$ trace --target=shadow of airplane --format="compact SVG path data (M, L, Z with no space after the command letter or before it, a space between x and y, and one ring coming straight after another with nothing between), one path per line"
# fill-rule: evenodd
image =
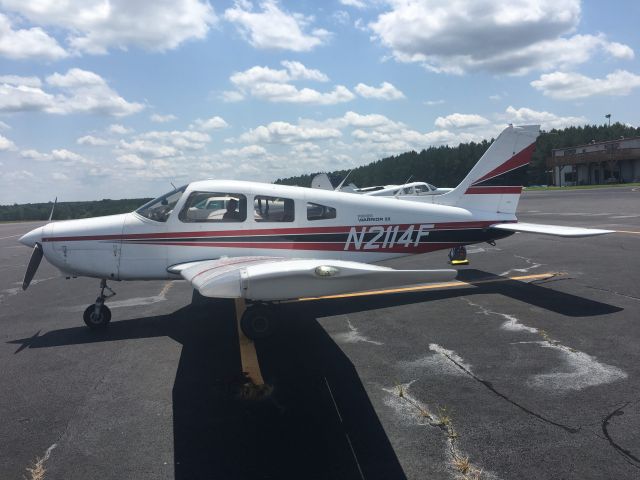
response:
M603 315L623 310L614 306L532 284L504 279L489 283L477 283L496 276L470 268L461 272L458 278L471 283L474 287L421 291L408 293L282 304L279 334L255 343L263 376L273 387L272 395L260 401L243 400L237 393L243 381L233 301L206 299L195 292L191 304L167 315L112 322L105 331L91 331L85 327L67 328L8 342L20 345L18 350L130 339L168 336L183 345L173 389L173 415L175 478L179 480L219 478L240 479L300 478L355 479L401 479L406 478L394 451L352 363L320 325L315 318L476 294L497 293L568 316Z

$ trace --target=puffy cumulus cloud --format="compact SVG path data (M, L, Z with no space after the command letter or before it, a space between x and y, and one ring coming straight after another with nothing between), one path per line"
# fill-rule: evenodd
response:
M235 149L225 149L220 153L224 156L227 156L245 158L259 157L263 156L267 154L267 150L263 147L259 145L250 145L241 148Z
M304 80L324 82L328 81L328 77L318 70L308 68L300 62L282 61L283 69L274 69L264 66L255 66L241 72L236 72L230 76L230 81L238 90L223 92L223 99L227 101L239 101L249 96L273 102L314 104L323 105L330 105L350 101L355 98L354 94L342 85L335 86L333 90L328 92L322 92L309 88L299 88L289 82Z
M126 135L132 133L134 130L131 128L125 127L124 125L120 124L111 124L107 129L108 132L112 134L121 135Z
M361 83L358 84L354 89L359 95L365 98L372 98L386 100L396 100L405 98L405 96L402 92L389 82L382 82L378 88Z
M16 148L15 144L10 140L4 136L0 135L0 151L2 151L15 150Z
M158 113L150 115L150 120L155 123L165 123L173 121L177 119L178 118L174 115L170 114L165 115L157 114Z
M118 156L116 160L120 163L127 167L139 168L147 166L147 162L136 154L133 154L125 154Z
M537 111L524 107L517 109L510 105L506 110L504 115L499 116L506 121L517 125L532 124L540 124L542 129L547 130L557 128L563 128L574 125L584 125L588 121L586 117L565 116L565 117L544 111Z
M133 114L143 109L144 105L133 102L129 102L120 96L98 75L89 71L73 68L64 74L54 73L46 78L46 86L59 91L45 91L40 80L36 77L3 76L0 80L0 111L40 111L48 113L64 115L78 113L89 113L116 116L124 116Z
M443 117L437 117L434 123L438 128L445 129L451 128L456 129L484 126L490 123L488 119L476 114L465 114L456 113Z
M241 135L238 140L249 143L278 143L289 144L312 141L332 139L340 137L342 134L337 128L294 125L287 122L277 121L268 124L259 126Z
M42 28L36 27L25 29L14 30L9 18L0 12L0 55L12 59L24 59L39 58L47 60L56 60L67 57L69 55L64 48L59 45L56 39L47 34Z
M165 159L170 158L174 159L184 157L186 151L194 151L203 150L211 140L208 134L201 132L189 130L180 131L175 130L173 131L152 131L141 133L127 140L123 139L119 141L114 150L120 162L127 164L131 167L141 164L132 155L142 159Z
M326 42L331 34L326 30L317 28L307 31L314 19L298 13L290 13L282 10L276 0L265 0L260 5L260 11L255 11L253 2L246 0L238 0L233 7L226 10L224 14L224 18L235 25L244 37L253 47L261 49L279 49L299 52L308 51Z
M215 116L208 119L196 119L194 123L191 127L196 129L208 131L226 128L230 125L220 116Z
M98 137L91 135L87 135L77 138L76 143L80 145L99 146L103 146L109 143L106 139Z
M66 166L87 165L91 165L95 164L95 161L86 158L74 152L70 151L66 149L54 149L51 153L51 158L55 161L59 161L62 165Z
M523 74L536 69L550 69L558 66L585 62L597 51L619 58L627 59L633 57L633 50L626 45L608 41L604 35L576 35L565 37L575 31L580 22L580 0L478 0L471 2L460 0L388 0L389 10L381 14L369 26L381 43L391 49L394 57L400 62L419 62L432 71L459 74L472 70L482 70L500 73Z
M39 161L48 161L51 157L49 154L43 153L33 149L27 149L29 150L24 150L20 152L20 157L27 159Z
M581 74L571 72L567 73L563 72L555 72L547 74L543 74L539 79L531 82L531 85L545 95L556 99L565 100L570 100L584 98L598 95L619 96L629 95L633 89L640 87L640 76L624 70L618 70L609 74L604 78L591 78Z
M210 27L216 23L217 17L209 2L198 0L157 0L153 2L134 2L126 0L68 0L63 2L52 0L1 0L0 3L5 9L19 14L35 24L66 30L70 50L95 54L103 54L112 48L126 49L132 46L154 51L163 51L175 48L187 40L205 38ZM30 35L42 34L47 37L41 30Z

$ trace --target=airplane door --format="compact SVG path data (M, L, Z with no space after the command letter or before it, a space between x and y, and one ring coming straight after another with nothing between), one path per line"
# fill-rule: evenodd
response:
M167 232L167 224L151 221L134 214L130 214L125 221L123 230L120 260L120 278L124 280L168 278L167 265L167 247L163 239Z

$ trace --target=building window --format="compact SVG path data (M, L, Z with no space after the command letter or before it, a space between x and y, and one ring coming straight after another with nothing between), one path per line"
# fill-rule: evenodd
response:
M189 223L210 222L242 222L246 219L247 203L245 196L237 193L215 192L192 192L186 202L179 215L179 219L183 222Z
M306 206L307 210L307 220L311 221L331 219L336 219L336 209L332 207L325 206L317 203L307 202Z
M254 197L254 218L256 222L293 222L295 218L295 214L294 201L291 199L259 195Z

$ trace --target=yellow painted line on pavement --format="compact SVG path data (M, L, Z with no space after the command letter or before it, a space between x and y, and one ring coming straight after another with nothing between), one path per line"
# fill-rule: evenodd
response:
M619 230L615 230L616 233L621 233L636 234L636 235L640 234L640 231L631 231Z
M548 272L539 274L508 277L494 277L471 282L454 281L398 288L381 290L376 290L361 292L342 294L314 297L309 297L299 298L298 301L308 301L326 299L334 299L356 297L397 293L415 292L428 290L460 287L465 288L480 284L500 282L511 280L519 281L536 280L551 278L560 274L560 272Z
M240 320L246 308L245 300L241 298L237 298L235 301L235 305L238 334L241 358L242 370L254 385L264 385L264 381L261 373L254 342L245 336L240 326Z

